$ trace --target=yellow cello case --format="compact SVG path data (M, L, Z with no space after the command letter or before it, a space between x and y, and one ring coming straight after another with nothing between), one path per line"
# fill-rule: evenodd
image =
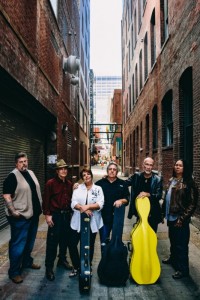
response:
M158 279L160 275L161 271L160 263L157 252L157 238L156 234L151 227L148 222L148 217L150 210L150 203L149 198L146 197L142 198L136 198L136 208L140 219L137 224L131 232L131 239L133 252L131 257L130 268L130 272L133 279L136 283L141 284L151 284L155 283Z

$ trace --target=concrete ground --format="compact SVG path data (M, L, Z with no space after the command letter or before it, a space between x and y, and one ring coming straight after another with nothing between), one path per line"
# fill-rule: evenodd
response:
M93 273L90 293L85 295L79 293L78 277L74 278L68 278L69 272L61 268L56 268L56 261L55 264L55 274L56 278L54 282L49 282L45 277L45 268L44 264L45 256L46 240L47 226L42 215L40 219L40 224L33 253L34 261L41 264L41 270L34 270L28 269L23 272L22 276L24 280L22 284L17 285L8 279L7 271L9 266L8 253L8 243L10 235L9 228L0 231L0 299L13 300L23 299L28 300L43 300L78 299L111 300L115 299L140 300L150 299L154 300L158 299L167 300L181 300L200 299L200 232L195 226L191 225L191 237L189 246L190 256L189 254L190 264L190 277L179 280L174 280L171 275L175 272L171 266L161 264L161 274L159 279L155 284L149 285L142 285L136 284L130 277L125 287L107 287L99 283L97 273L97 269L100 258L100 246L99 237L97 237L95 248L95 253L93 263ZM158 245L157 250L160 261L169 254L169 242L167 234L167 228L166 224L160 224L157 235L158 239ZM123 240L126 245L129 240L132 227L134 220L130 220L125 217ZM93 167L94 181L102 177L106 172L99 167Z

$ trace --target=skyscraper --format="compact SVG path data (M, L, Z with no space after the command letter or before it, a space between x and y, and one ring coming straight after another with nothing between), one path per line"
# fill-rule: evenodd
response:
M113 97L114 89L121 89L122 81L121 76L95 76L94 83L94 108L95 106L94 113L94 123L109 123L110 121L110 112L111 98Z

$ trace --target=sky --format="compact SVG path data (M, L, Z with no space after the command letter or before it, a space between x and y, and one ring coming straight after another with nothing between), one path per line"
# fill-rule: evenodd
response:
M121 30L122 8L122 0L90 0L90 39L90 68L93 69L95 75L121 75Z

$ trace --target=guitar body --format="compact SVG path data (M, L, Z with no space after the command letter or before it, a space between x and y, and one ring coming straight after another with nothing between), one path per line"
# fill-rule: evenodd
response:
M125 209L124 205L120 206L122 207L116 208L115 207L112 235L111 241L106 245L104 250L102 256L101 260L98 266L97 272L101 283L110 286L124 286L129 276L129 268L127 260L128 252L127 248L122 241L123 226Z
M139 284L152 284L156 282L160 275L161 269L159 260L157 252L157 237L155 233L151 227L148 222L148 217L150 209L150 204L149 200L146 196L145 198L140 198L136 199L136 206L140 220L132 233L131 241L132 241L133 252L131 257L130 270L131 275L134 280Z
M80 265L79 284L79 289L81 293L86 293L90 291L91 283L91 274L90 255L90 217L88 217L86 213L81 213L81 227L80 246Z

